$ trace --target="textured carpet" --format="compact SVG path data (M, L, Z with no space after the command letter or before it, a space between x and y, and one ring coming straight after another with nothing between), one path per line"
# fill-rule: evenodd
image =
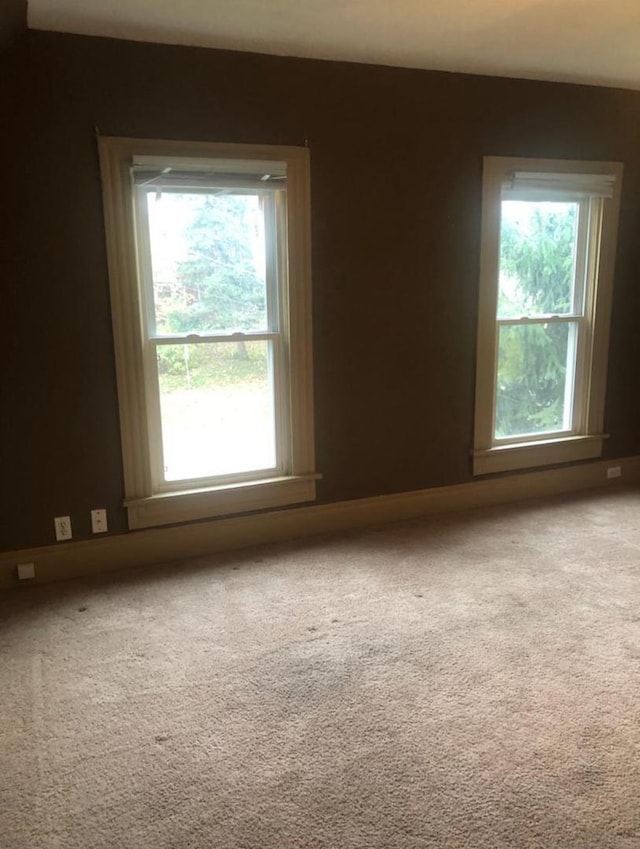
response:
M331 538L271 546L136 573L13 591L0 597L0 846L4 849L377 849L528 849L640 847L640 491L618 490L432 518Z

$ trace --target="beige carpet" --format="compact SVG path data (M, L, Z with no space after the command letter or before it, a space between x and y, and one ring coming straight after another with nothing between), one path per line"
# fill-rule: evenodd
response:
M0 597L0 846L4 849L407 849L640 848L640 491L624 489L407 523L339 537L267 547L144 572L15 591Z

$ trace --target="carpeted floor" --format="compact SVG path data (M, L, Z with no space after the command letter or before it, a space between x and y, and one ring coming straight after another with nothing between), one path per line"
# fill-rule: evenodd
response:
M4 849L499 849L627 849L640 846L640 490L617 490L432 518L331 538L276 545L136 573L13 591L0 597L0 846Z

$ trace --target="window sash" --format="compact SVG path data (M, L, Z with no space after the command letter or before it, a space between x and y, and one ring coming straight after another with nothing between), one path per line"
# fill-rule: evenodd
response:
M596 284L597 269L594 263L593 243L598 241L598 232L594 229L599 222L600 196L576 195L575 190L558 179L555 188L548 175L544 174L541 186L502 184L500 205L504 200L578 202L578 214L574 253L574 277L572 285L573 308L570 313L530 314L512 318L495 318L495 351L492 387L491 445L495 447L530 443L576 435L582 432L586 426L587 341L589 334L589 316L586 311L592 302ZM567 426L556 430L502 437L496 436L500 329L504 326L525 326L552 324L568 324L575 331L569 334L568 344L572 350L567 356L567 363L572 362L572 371L566 375L564 407ZM498 251L495 288L496 308L499 289L501 228L498 235ZM585 175L566 175L582 179Z
M156 451L151 454L152 470L158 493L168 493L190 489L212 487L243 482L244 481L269 479L282 476L286 473L287 464L286 459L287 432L282 419L284 405L277 403L282 391L282 369L277 367L277 363L282 361L282 345L279 336L273 335L268 342L268 372L271 376L273 395L273 405L275 436L275 449L276 461L273 466L215 475L205 475L168 481L164 478L164 451L162 437L162 422L160 404L160 384L156 356L157 345L151 344L149 362L153 364L153 373L149 373L149 402L152 407L153 418L159 425L155 446ZM223 341L223 344L232 344L240 340L233 338Z
M266 479L285 475L290 467L290 459L287 447L290 437L288 390L288 362L280 328L284 325L285 318L282 314L283 302L280 292L285 285L286 263L286 248L284 236L286 224L286 193L281 185L276 192L258 192L264 215L267 329L259 331L232 331L228 333L209 333L165 334L157 333L150 231L147 198L154 190L143 184L134 186L134 210L142 309L143 361L148 437L149 466L153 491L159 493L177 492L186 489L217 486L245 481ZM156 348L163 345L237 343L241 341L268 341L269 372L272 376L276 463L268 468L218 475L207 475L168 481L165 477L160 384ZM211 185L200 190L211 192Z
M218 475L205 475L168 481L164 477L164 456L162 428L160 378L157 366L157 340L149 340L145 348L145 379L149 434L149 456L154 492L165 493L237 483L242 481L267 479L286 475L289 466L287 449L289 434L285 412L288 407L284 395L283 343L279 335L273 334L268 337L269 372L272 376L276 463L271 467ZM234 336L219 342L202 344L231 344L243 341Z
M287 215L286 192L281 186L278 191L268 194L251 191L259 195L264 217L266 292L266 324L265 331L276 332L282 327L285 317L282 313L280 292L288 282L286 278L287 270L285 236ZM146 338L159 338L171 335L158 333L156 323L150 231L147 196L153 192L143 186L136 186L134 194L134 218L138 260L138 270L143 308L143 332ZM202 337L226 334L203 334L193 333L193 335ZM210 193L211 189L203 189L203 192ZM253 331L232 331L250 333ZM189 190L185 193L193 193Z
M584 314L570 313L562 314L533 314L529 316L523 316L515 318L500 318L496 319L496 327L505 326L562 323L585 320Z
M584 316L555 316L517 319L502 319L496 321L496 335L495 339L496 353L493 383L493 392L492 445L497 446L525 443L570 436L579 433L583 425L584 376L579 369L581 365L585 334L588 322ZM567 426L556 430L533 433L521 433L510 436L500 437L496 435L499 359L498 353L501 327L546 325L551 324L566 324L569 328L568 341L567 364L572 363L571 371L567 370L565 381L564 418L570 422Z
M515 197L503 187L501 195L500 206L502 211L502 202L511 200L536 202L552 201L578 204L578 213L574 249L574 275L572 283L572 307L569 313L556 313L546 314L549 318L555 317L570 318L575 315L584 315L585 307L589 302L588 293L589 287L594 285L595 269L591 267L588 260L590 240L597 237L597 233L592 229L597 218L595 213L600 206L600 198L579 198L566 192L554 197L547 195L540 197L528 190L518 192ZM502 225L500 225L498 248L498 260L496 272L496 315L498 312L498 296L500 289L500 261ZM521 318L542 318L545 314L539 313L528 313ZM497 321L506 321L497 315Z
M156 345L191 344L204 344L213 342L268 341L283 335L278 331L235 331L230 333L224 334L191 333L187 334L161 334L148 336L148 341Z

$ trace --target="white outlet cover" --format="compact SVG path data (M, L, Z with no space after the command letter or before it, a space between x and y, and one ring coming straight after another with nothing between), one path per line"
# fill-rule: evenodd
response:
M72 540L72 534L71 521L69 516L64 516L60 517L55 517L54 520L56 539L57 541Z
M19 580L29 580L35 578L35 567L34 563L23 563L17 565L17 575Z
M108 528L107 519L107 510L103 508L91 510L91 518L92 534L107 532Z

